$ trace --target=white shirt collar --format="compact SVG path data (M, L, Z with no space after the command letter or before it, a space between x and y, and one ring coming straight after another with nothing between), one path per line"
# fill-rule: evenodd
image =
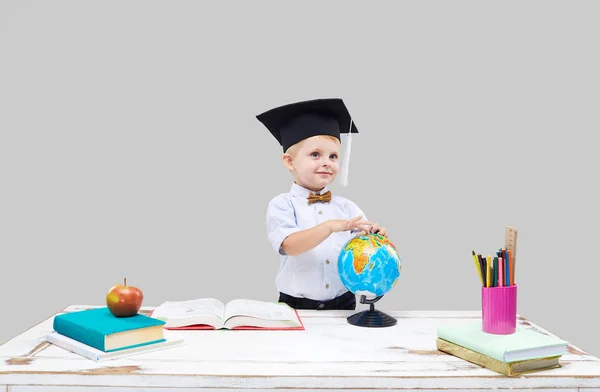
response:
M308 189L301 186L294 182L291 187L290 193L293 195L305 200L307 200L310 194L310 193L314 193L317 195L321 195L327 192L329 187L325 186L321 191L317 192L314 192Z

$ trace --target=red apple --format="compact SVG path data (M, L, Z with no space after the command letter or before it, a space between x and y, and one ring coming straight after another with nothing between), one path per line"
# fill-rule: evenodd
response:
M106 303L108 308L112 314L118 317L128 317L137 314L141 307L143 300L143 293L139 288L132 286L127 286L125 278L122 286L120 283L112 287L108 292L106 296Z

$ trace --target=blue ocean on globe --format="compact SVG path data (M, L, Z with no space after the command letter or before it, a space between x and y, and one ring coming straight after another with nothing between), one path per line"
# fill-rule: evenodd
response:
M354 294L363 295L370 299L384 295L396 285L401 273L401 260L396 248L386 237L378 234L369 234L362 236L357 236L346 243L339 254L338 261L338 271L343 284Z

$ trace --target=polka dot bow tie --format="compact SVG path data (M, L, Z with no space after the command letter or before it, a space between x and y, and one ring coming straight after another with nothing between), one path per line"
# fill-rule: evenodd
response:
M308 203L309 205L314 203L318 201L325 202L329 202L331 199L331 191L328 191L322 195L318 195L311 193L308 198Z

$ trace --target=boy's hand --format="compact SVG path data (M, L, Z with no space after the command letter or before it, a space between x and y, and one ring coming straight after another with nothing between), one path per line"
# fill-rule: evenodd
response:
M360 215L348 220L340 219L336 219L328 221L329 228L332 233L356 229L369 230L372 224L365 220L361 220L362 215Z
M385 237L387 237L387 232L386 228L380 226L376 223L375 222L371 228L371 233L377 233Z
M358 233L358 236L366 235L368 233L377 233L385 237L388 237L386 228L380 226L376 223L369 223L370 227L366 231L364 228L362 231Z

